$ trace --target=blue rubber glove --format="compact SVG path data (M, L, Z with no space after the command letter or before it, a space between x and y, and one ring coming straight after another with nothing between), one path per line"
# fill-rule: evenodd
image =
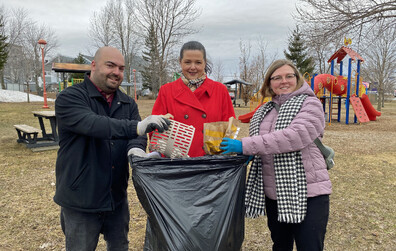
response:
M228 138L223 138L223 139L220 145L220 149L225 151L221 154L236 153L242 154L243 153L242 146L242 142L239 140L232 139Z

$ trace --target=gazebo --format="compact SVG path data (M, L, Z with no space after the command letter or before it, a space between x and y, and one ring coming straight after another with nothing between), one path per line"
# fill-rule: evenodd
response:
M239 85L239 98L241 98L241 95L242 85L253 85L250 83L246 82L242 80L236 79L222 83L225 84L227 86L236 85L235 92L235 97L233 101L233 105L235 106L237 105L236 102L238 91L238 83Z

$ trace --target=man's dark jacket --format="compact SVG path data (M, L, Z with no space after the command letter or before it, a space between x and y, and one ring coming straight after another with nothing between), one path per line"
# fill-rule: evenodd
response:
M120 202L126 198L129 175L129 166L127 156L127 151L134 146L146 150L147 138L137 135L137 124L141 119L135 101L117 89L111 107L86 75L83 82L63 90L56 99L55 108L60 140L56 168L56 192L53 200L61 206L87 212L95 212L112 211Z

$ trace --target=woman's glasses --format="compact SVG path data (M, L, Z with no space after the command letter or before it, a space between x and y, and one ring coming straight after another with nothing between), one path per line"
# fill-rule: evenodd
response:
M285 79L285 81L289 82L295 79L296 78L296 74L292 73L293 74L289 74L285 75L285 77L278 75L270 78L270 80L274 82L275 83L280 83L284 77Z

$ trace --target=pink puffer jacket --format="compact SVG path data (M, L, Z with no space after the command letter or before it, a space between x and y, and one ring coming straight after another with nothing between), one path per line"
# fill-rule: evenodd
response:
M309 95L305 100L300 111L296 116L288 127L282 130L274 131L278 113L276 109L272 109L264 118L260 126L259 136L249 137L242 138L243 150L243 154L248 155L260 155L262 160L262 169L265 195L272 199L276 200L276 190L273 154L277 154L287 152L301 150L303 163L306 174L308 198L332 193L332 187L324 159L319 149L313 142L315 138L323 136L325 121L322 104L313 92L309 85L305 83L301 88L292 93L274 97L273 101L281 105L293 96L303 94Z

